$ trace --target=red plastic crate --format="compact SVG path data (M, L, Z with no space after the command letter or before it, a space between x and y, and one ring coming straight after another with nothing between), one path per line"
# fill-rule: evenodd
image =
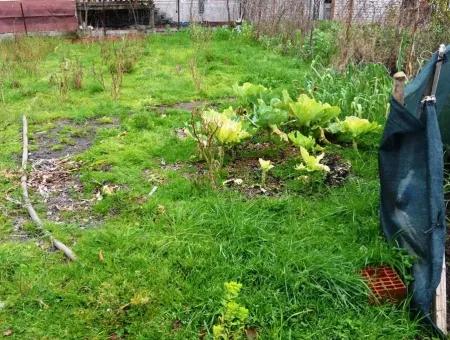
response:
M407 294L407 288L395 270L386 266L382 266L378 267L368 267L362 270L361 274L369 287L373 293L370 300L373 303L389 302L394 303L399 303L405 299Z

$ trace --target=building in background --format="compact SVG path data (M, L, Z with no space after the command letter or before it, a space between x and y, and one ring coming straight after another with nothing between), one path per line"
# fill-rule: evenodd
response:
M224 24L239 19L241 13L240 6L241 0L177 0L173 1L163 0L154 0L155 7L169 19L173 22L178 22L178 19L182 24L192 22L200 22L214 24Z
M353 22L375 22L386 16L389 10L395 11L400 8L413 7L426 0L267 0L263 2L258 0L98 0L0 0L0 33L14 34L19 33L56 33L75 32L78 26L86 27L116 29L162 27L168 25L186 25L193 22L215 25L233 22L242 18L252 20L260 24L272 19L293 21L293 17L300 22L307 20L348 20L350 15Z
M0 0L0 34L7 35L35 33L48 34L58 34L70 32L74 32L77 27L77 19L75 13L75 0L12 0Z
M389 12L398 10L401 6L406 7L410 2L414 2L416 1L394 0L333 0L329 1L330 11L330 15L329 19L340 20L347 20L350 12L352 17L352 21L361 22L376 22L386 17Z

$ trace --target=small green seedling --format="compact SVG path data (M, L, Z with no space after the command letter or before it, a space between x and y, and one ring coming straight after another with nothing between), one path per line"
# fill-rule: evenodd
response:
M270 160L265 160L261 158L259 158L259 162L262 172L261 181L261 185L264 186L265 184L268 172L274 167L271 162Z

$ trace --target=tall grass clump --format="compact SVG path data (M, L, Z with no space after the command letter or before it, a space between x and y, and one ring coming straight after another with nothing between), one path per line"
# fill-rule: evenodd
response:
M0 60L14 69L25 69L28 73L37 74L40 62L49 54L54 51L55 48L59 42L59 40L55 38L43 37L17 37L12 40L5 40L0 42Z
M392 74L402 69L409 75L414 75L440 44L450 42L450 31L447 26L450 21L450 11L447 0L420 1L404 3L400 6L387 7L383 13L376 12L371 16L361 16L362 12L370 12L373 5L369 0L356 1L349 0L335 12L332 22L315 20L308 1L289 1L279 2L271 0L261 9L260 1L254 0L245 1L246 17L253 25L253 37L272 51L295 55L303 59L319 61L324 64L343 69L350 64L382 63Z
M389 75L387 68L380 64L357 65L351 64L341 71L313 62L310 67L311 72L308 72L305 82L305 90L312 96L324 102L327 102L340 107L343 115L353 115L363 118L380 122L384 121L388 106L392 81Z
M193 84L197 93L201 94L206 92L202 73L199 67L199 59L203 56L210 54L210 47L213 36L213 32L209 29L201 26L197 24L192 24L189 29L189 34L193 47L192 54L188 62L189 69Z
M101 45L100 52L100 57L103 62L106 63L111 80L111 84L110 88L111 92L111 97L116 101L120 96L124 75L133 72L138 61L143 53L143 47L140 41L134 41L123 39L121 41L105 42ZM98 70L93 66L93 74L98 82L104 87L104 78L102 70Z

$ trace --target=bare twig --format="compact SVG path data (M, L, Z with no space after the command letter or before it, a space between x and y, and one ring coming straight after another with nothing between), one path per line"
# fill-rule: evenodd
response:
M48 236L51 242L56 249L60 250L64 253L67 258L73 261L76 260L76 256L72 250L63 243L57 239L52 236L51 233L45 230L44 224L38 215L33 206L29 197L27 185L27 173L28 151L28 125L27 120L25 115L23 115L23 145L22 162L21 173L22 171L21 180L22 193L23 201L23 205L27 210L29 214L31 219L40 231L46 236Z

